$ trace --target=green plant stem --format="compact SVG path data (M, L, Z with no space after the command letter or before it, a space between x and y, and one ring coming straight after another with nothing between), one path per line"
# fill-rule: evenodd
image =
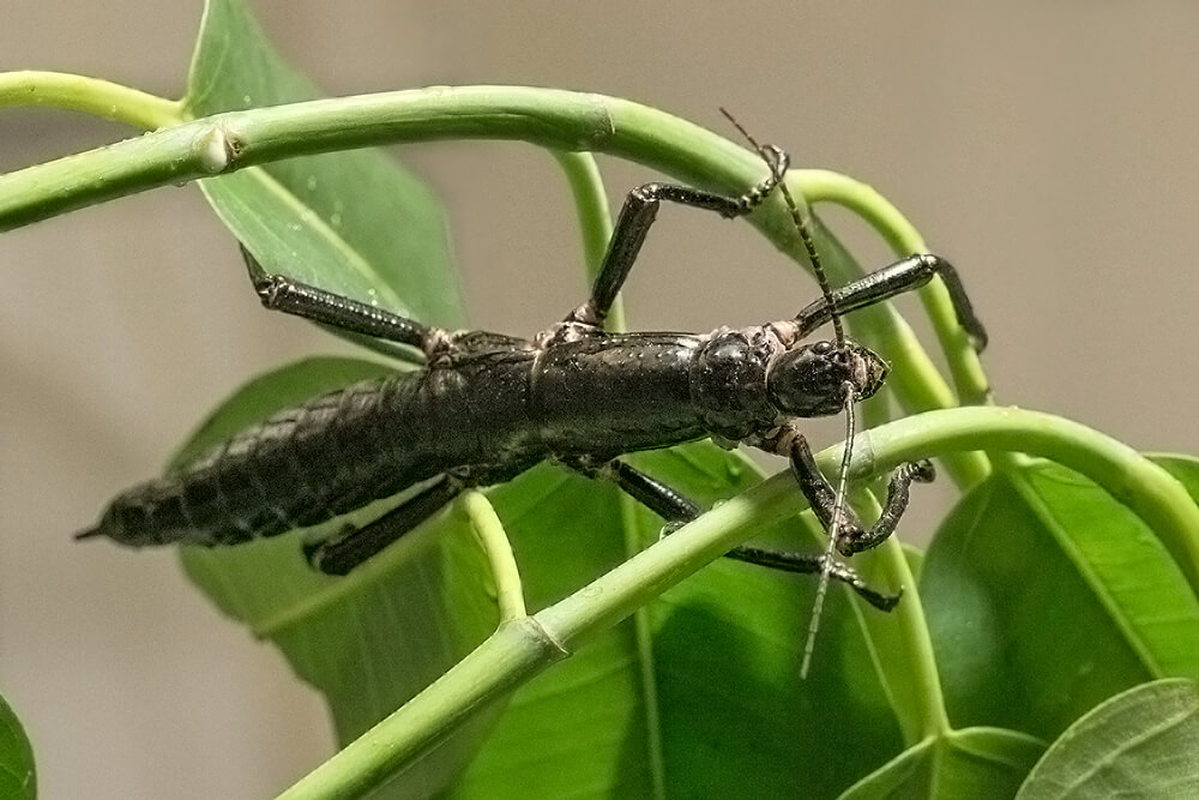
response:
M475 534L488 560L490 570L496 589L496 597L501 623L523 617L527 614L519 570L503 525L486 496L477 490L469 490L463 494L461 502Z
M764 167L757 155L694 124L649 107L601 95L512 86L443 87L345 97L218 114L88 152L0 176L0 232L103 201L168 184L177 184L279 159L329 151L400 142L471 138L523 140L558 151L600 151L642 163L695 186L726 192L740 191L760 180ZM896 394L908 412L952 404L952 395L940 388L945 385L915 341L892 356L894 376L912 376L896 383ZM751 222L784 252L803 264L789 215L777 198L751 216ZM975 456L955 456L945 464L959 485L968 485L984 477L988 467ZM862 321L887 312L882 309L865 309L854 315Z
M325 798L358 796L381 784L432 748L478 708L496 700L577 648L584 638L610 626L763 527L798 512L803 504L789 473L783 473L731 499L561 601L530 617L508 623L407 705L392 714L283 794L288 798ZM1082 425L1051 415L1011 408L969 407L930 412L893 422L858 436L851 470L857 480L879 474L904 461L962 450L1012 450L1049 457L1089 477L1149 523L1173 552L1184 554L1183 569L1193 578L1199 571L1199 510L1176 480L1132 449ZM927 698L915 706L928 716L917 726L924 731L942 730L936 702ZM817 459L822 470L834 469L840 458L840 446L823 451Z
M0 74L0 108L28 106L77 111L128 124L146 130L153 130L179 124L185 120L182 103L148 94L132 88L104 80L71 74L42 71L17 71Z
M897 208L871 186L848 176L827 170L797 170L796 179L809 203L830 202L843 206L860 216L882 236L897 255L903 257L916 253L929 252L922 236ZM965 406L991 403L990 388L978 357L965 332L958 323L947 291L939 280L919 294L947 359L959 398Z
M846 319L856 339L886 354L892 365L887 382L888 393L897 397L906 412L913 413L959 405L953 392L946 384L910 327L891 304L883 303L856 311ZM966 488L980 482L989 474L991 466L987 456L981 453L954 453L941 458L946 471L959 487ZM845 283L860 276L856 264L850 255L835 237L823 235L818 240L822 250L826 269L836 283ZM823 230L817 219L817 231Z
M554 151L554 155L567 177L579 222L589 290L600 270L613 232L607 197L595 158L589 153ZM639 675L643 688L644 712L648 744L648 760L655 797L666 797L666 780L653 646L654 637L648 608L643 606L633 613L634 634L637 647ZM626 556L631 557L640 551L643 545L638 530L638 503L626 493L622 492L619 499L620 513ZM607 329L615 332L626 330L622 299L618 296L610 309L606 323Z
M875 666L886 691L908 748L932 736L948 733L951 729L933 650L933 646L917 585L898 537L892 536L870 553L873 562L883 574L883 585L903 588L903 598L889 616L872 613L855 604L859 620L874 642L893 641L895 646L880 648L897 656ZM855 494L854 505L870 518L877 519L883 510L874 495L866 491Z
M552 152L563 171L571 190L583 244L583 255L588 279L588 291L600 271L612 233L612 224L607 197L598 167L593 156L587 152L571 152L556 150ZM616 332L625 331L626 325L622 299L618 296L609 312L606 323L607 329Z

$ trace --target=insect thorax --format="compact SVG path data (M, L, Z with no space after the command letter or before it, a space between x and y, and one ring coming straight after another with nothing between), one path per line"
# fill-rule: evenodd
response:
M722 328L712 331L692 362L689 378L693 403L697 405L710 432L726 439L738 440L773 424L777 414L767 394L767 373L771 361L785 349L773 331L762 327L751 327L737 330Z

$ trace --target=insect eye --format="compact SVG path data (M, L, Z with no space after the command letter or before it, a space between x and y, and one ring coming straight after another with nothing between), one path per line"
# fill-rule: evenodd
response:
M820 341L811 345L811 351L819 355L826 355L834 349L833 343L829 341Z

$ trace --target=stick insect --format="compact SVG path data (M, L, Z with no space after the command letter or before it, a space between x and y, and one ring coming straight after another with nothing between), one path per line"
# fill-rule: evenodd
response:
M243 244L240 250L264 307L421 350L428 362L424 368L326 393L243 431L185 466L134 487L113 498L96 526L77 537L104 537L132 547L184 543L223 547L314 525L407 490L409 498L362 527L345 526L330 538L303 546L314 569L342 576L429 518L467 488L504 482L545 460L616 485L675 526L700 515L698 504L622 459L623 454L706 438L747 445L786 457L801 490L831 539L825 554L782 552L741 545L726 555L753 564L844 582L872 606L889 611L900 597L875 590L834 554L849 555L874 547L891 535L908 502L910 484L933 479L928 461L903 464L892 473L882 516L868 528L843 501L853 405L880 390L889 367L880 356L843 335L840 316L915 289L939 275L948 288L958 320L981 351L986 337L952 265L936 255L917 253L834 290L829 287L808 229L784 182L790 159L779 147L758 144L737 125L768 167L768 176L741 196L728 196L670 183L646 183L626 197L589 300L531 340L483 331L453 331L437 328L268 272ZM783 195L821 286L822 296L788 319L736 330L722 327L707 334L605 331L605 318L626 279L663 200L737 219L756 210L776 189ZM836 489L821 473L796 420L844 411L850 424L846 458ZM835 339L804 344L804 337L831 321Z

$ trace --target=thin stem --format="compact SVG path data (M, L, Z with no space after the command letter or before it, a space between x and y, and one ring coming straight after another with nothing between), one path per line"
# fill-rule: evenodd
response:
M17 71L0 74L0 108L29 106L82 112L125 123L146 130L153 130L179 124L186 119L181 102L163 98L108 81L79 75L42 71Z
M889 302L855 311L846 318L856 337L885 355L893 366L887 385L907 413L959 406L959 399L946 383L909 325ZM860 207L853 209L863 215L891 241L902 234L901 241L918 242L920 236L886 199L876 193L858 195ZM854 259L811 212L800 212L814 222L824 258L825 270L840 283L846 283L861 276ZM786 181L793 184L792 194L804 207L816 200L828 199L827 185L839 186L832 177L844 177L822 170L791 170ZM982 453L956 453L942 459L946 471L959 487L965 489L985 479L992 467ZM784 251L798 261L805 256L792 244L793 249ZM945 291L939 285L932 289L926 286L920 293L922 297L931 291ZM820 178L813 190L808 184L813 174ZM951 323L958 335L962 335L955 317ZM879 423L875 413L868 423L871 427ZM851 185L865 186L849 178L845 178Z
M608 248L612 233L612 224L607 197L599 170L594 158L590 153L555 150L553 155L563 170L572 194L582 237L584 262L590 285L598 275ZM616 332L625 331L626 325L622 300L618 295L607 316L606 329Z
M508 623L432 685L294 786L283 797L323 798L360 796L410 765L470 717L474 710L489 704L572 652L584 639L612 625L765 526L799 512L803 502L790 474L784 472L720 505L563 600L530 617ZM1015 450L1049 457L1091 478L1150 524L1174 554L1183 553L1183 567L1194 583L1199 572L1199 510L1176 479L1130 448L1084 426L1052 415L1012 408L970 407L936 411L900 420L857 436L853 473L859 479L882 473L901 462L961 450ZM943 723L934 712L932 687L924 688L928 730L940 730ZM822 452L816 459L822 470L832 470L842 454L840 445ZM913 616L908 624L923 624Z
M599 275L612 235L612 225L607 198L597 164L590 153L553 151L568 180L581 230L586 273L590 284ZM653 797L665 797L667 793L654 653L652 623L647 607L643 606L633 613L634 632L638 656L639 677L642 683L649 769L653 787ZM642 550L643 544L638 527L638 504L630 495L621 492L619 502L626 557L631 557ZM622 300L619 294L610 308L606 321L607 330L624 331L626 326Z
M486 496L475 490L469 490L463 494L461 501L472 528L488 560L491 574L496 588L501 623L523 617L527 614L523 594L522 584L517 565L503 525Z
M856 213L881 234L898 256L929 252L924 239L899 210L871 186L842 174L825 170L799 170L797 178L809 203L830 202L840 205ZM936 280L919 294L947 359L957 392L962 404L969 405L985 404L991 402L989 385L977 354L957 321L948 293L940 281Z
M910 747L927 738L948 732L951 728L934 654L932 641L919 593L917 581L912 573L899 538L893 535L872 552L872 562L885 577L881 584L904 589L904 596L888 618L877 614L861 613L860 604L854 604L860 622L873 640L894 642L893 646L884 645L878 648L892 654L892 658L877 665L880 679L889 691L890 703L904 736L905 744ZM865 491L855 494L855 505L868 516L876 519L883 510L872 493Z

